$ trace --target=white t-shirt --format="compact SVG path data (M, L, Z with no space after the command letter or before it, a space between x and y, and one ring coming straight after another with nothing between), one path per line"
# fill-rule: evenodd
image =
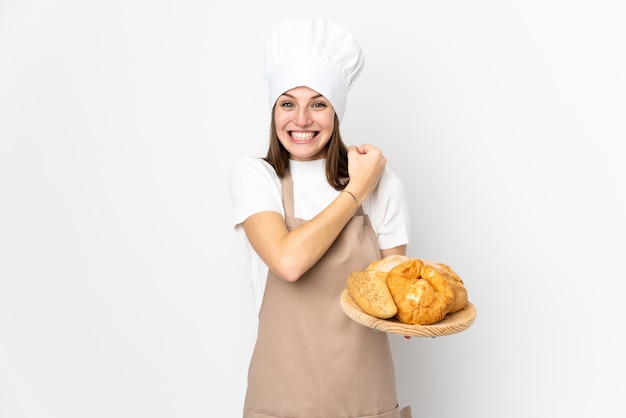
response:
M258 309L261 306L268 272L268 268L249 243L241 224L250 216L261 211L274 211L285 217L282 201L282 189L280 180L272 167L261 158L245 157L232 167L229 178L230 192L235 211L234 224L236 231L242 239L245 246L251 274L255 301ZM377 187L362 204L363 212L368 215L381 249L387 249L408 244L410 237L409 210L403 183L388 166L383 173ZM311 219L329 205L341 192L334 189L327 181L325 171L325 159L306 162L290 161L289 167L293 181L294 205L294 217L306 220Z

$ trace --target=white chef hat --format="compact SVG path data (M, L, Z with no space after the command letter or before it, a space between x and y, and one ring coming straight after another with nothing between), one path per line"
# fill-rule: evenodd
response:
M363 51L351 34L335 24L322 19L293 19L278 24L269 33L266 40L266 51L265 74L268 80L270 107L273 107L278 97L290 89L301 86L306 86L318 92L330 101L340 122L345 112L348 92L358 77L363 67L364 61Z

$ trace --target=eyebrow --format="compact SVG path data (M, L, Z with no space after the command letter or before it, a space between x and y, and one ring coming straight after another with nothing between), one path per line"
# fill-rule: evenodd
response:
M317 94L319 95L312 96L309 100L318 99L316 98L325 97L321 94ZM296 98L292 95L287 93L284 93L280 95L282 96L286 96L294 99Z

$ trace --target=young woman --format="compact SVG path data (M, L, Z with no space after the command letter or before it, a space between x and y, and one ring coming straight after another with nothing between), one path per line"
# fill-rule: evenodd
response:
M235 212L235 229L241 234L247 250L259 313L258 335L249 370L243 417L286 417L297 418L374 417L391 418L410 417L410 408L399 409L393 364L387 335L367 328L349 319L342 311L339 300L350 272L364 269L370 262L392 254L405 254L409 238L409 215L403 185L394 172L386 166L386 159L380 148L367 144L346 147L340 135L339 124L345 111L348 91L363 68L362 50L351 35L343 29L326 20L286 20L269 33L266 48L266 67L272 112L269 150L265 158L246 157L232 168L229 181Z

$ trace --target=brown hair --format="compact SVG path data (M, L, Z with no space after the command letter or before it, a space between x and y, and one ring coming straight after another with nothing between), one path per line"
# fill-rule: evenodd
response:
M335 113L334 122L334 128L330 139L326 145L326 159L325 166L326 176L329 184L337 190L344 190L349 179L348 170L347 148L342 139L339 130L339 121ZM269 148L266 157L263 159L270 164L275 170L279 178L283 177L289 164L289 155L287 151L283 146L278 138L276 130L275 119L273 115L271 119ZM272 116L274 113L274 109L272 109Z

